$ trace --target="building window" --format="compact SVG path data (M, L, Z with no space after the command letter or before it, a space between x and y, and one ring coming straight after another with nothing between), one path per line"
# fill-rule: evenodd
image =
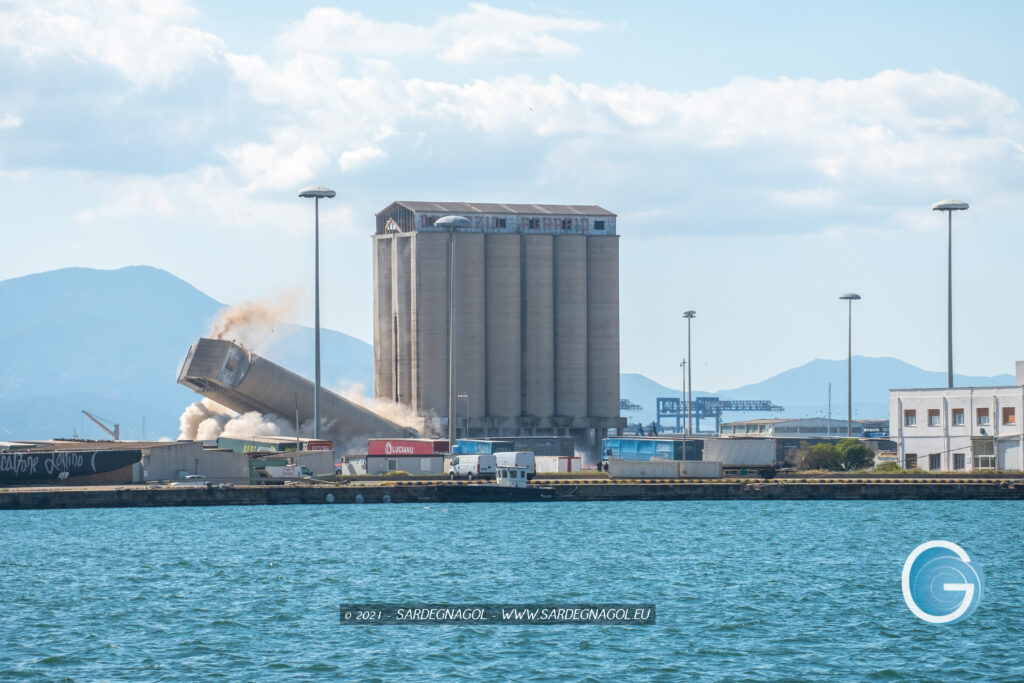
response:
M928 425L931 427L935 427L940 426L940 411L937 409L928 409Z
M905 469L913 469L917 467L917 457L916 453L906 453L905 456Z
M397 464L397 460L393 459L387 459L387 471L390 472L397 471L398 467Z
M507 226L507 222L506 218L496 218L496 228L501 229L505 229Z
M916 424L916 410L904 410L904 425L908 427L915 426Z
M1002 425L1015 425L1015 407L1002 407Z
M572 229L572 220L563 218L561 221L561 230L567 231Z
M977 425L987 425L990 423L989 410L988 408L977 408Z
M605 221L601 220L597 220L595 221L594 222L594 229L597 230L601 230L601 231L605 230Z
M964 409L952 409L952 421L954 426L962 426L965 424Z
M961 453L956 453L953 457L953 470L961 470L965 469L965 454Z
M540 218L529 218L528 221L528 228L531 230L540 230Z
M929 471L940 470L940 454L929 454Z

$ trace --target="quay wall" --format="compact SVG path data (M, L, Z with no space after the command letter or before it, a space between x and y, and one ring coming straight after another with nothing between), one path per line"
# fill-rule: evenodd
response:
M455 484L432 482L406 482L399 484L356 486L251 486L196 488L175 487L95 488L20 488L0 491L0 510L83 508L249 505L396 503L427 503L451 501L452 488L473 487L473 500L508 500L507 490L475 484ZM542 489L547 501L689 500L1024 500L1024 484L1016 485L1006 482L958 482L884 483L865 481L852 481L844 483L798 483L685 481L597 482L583 483L557 480L527 489Z

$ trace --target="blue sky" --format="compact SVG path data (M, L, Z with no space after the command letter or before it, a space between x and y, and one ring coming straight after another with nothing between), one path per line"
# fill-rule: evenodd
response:
M370 244L374 212L396 199L599 204L620 214L622 368L676 386L686 333L678 312L693 307L694 388L711 391L753 382L813 359L846 357L846 307L837 296L855 290L854 353L893 356L934 371L945 368L945 221L928 207L946 196L969 201L972 209L954 217L954 298L956 371L979 375L1011 372L1024 330L1017 304L1024 160L1023 45L1014 32L1024 21L1021 3L620 2L516 3L296 3L80 2L15 2L0 5L0 279L73 265L107 268L143 263L167 269L227 304L311 289L312 206L294 196L300 187L322 183L339 191L322 211L323 323L367 340L371 339ZM291 313L297 323L312 320L310 296Z

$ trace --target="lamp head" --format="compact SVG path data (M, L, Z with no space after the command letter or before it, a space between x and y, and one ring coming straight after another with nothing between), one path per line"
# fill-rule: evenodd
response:
M696 314L694 310L687 310L682 313L682 317L686 319L690 319L695 317Z
M965 202L952 199L946 199L932 205L932 210L944 211L963 210L967 210L970 206Z
M302 189L298 194L299 197L308 198L332 198L336 196L336 192L331 189L320 186L312 186Z
M447 229L454 229L459 228L472 227L472 221L464 216L452 215L448 215L438 219L434 224L437 227Z
M838 297L842 300L861 300L861 295L854 293L847 293Z

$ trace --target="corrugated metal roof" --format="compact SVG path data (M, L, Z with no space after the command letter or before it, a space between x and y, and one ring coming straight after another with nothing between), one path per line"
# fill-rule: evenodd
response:
M497 214L504 213L512 215L574 215L615 217L615 214L597 205L553 205L450 202L397 201L392 202L415 212L437 212L463 214Z

